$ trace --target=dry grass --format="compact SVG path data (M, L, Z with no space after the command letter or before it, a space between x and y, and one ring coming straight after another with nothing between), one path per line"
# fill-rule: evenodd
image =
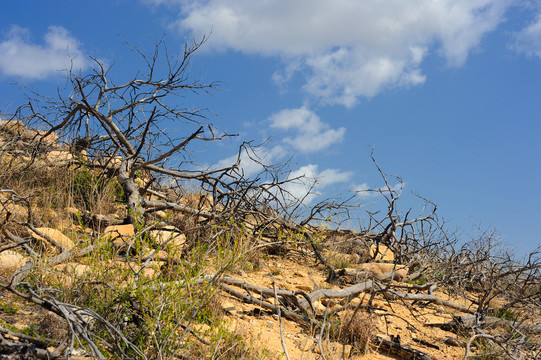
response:
M354 351L364 354L368 351L370 342L378 332L375 322L375 316L361 312L354 313L353 311L346 311L341 317L341 322L339 330L339 338L342 343L348 344L353 346Z

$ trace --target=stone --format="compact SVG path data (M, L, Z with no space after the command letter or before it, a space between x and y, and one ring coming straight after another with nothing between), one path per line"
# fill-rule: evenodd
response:
M155 259L167 259L169 255L166 251L162 250L157 251L154 249L145 249L145 251L142 256L145 259L152 256L154 260Z
M316 345L316 341L315 339L311 337L308 337L306 338L300 342L299 347L303 352L306 352L313 351L313 350Z
M223 311L227 313L233 314L237 312L236 308L235 308L234 304L228 301L224 301L221 305Z
M314 308L318 314L320 314L318 313L324 314L326 310L327 309L325 305L324 305L319 301L314 301L313 304Z
M41 228L36 228L36 230L52 239L54 241L64 249L64 251L68 251L74 248L74 244L72 240L66 236L60 231L52 228L43 227ZM36 234L32 232L32 236L37 240L43 243L49 248L54 247L47 239Z
M146 278L152 278L156 277L156 275L160 273L160 270L162 266L167 263L160 261L151 261L143 267L138 265L133 264L132 263L131 268L139 274L139 276Z
M8 211L10 214L9 220L14 221L20 221L24 222L27 221L28 215L28 208L25 206L16 204L9 200L5 200L0 203L0 223L4 223L7 219Z
M68 263L64 264L61 264L56 266L55 268L60 271L69 276L80 278L90 273L91 271L91 267L87 265L76 263Z
M48 135L44 137L48 132L49 131L43 130L38 130L36 131L37 135L41 138L41 141L48 145L54 145L58 143L59 139L58 135L56 133L52 132L48 134Z
M79 216L80 213L81 215L81 211L78 209L74 207L69 207L65 208L66 213L70 215L71 216L75 217Z
M389 263L381 263L374 262L370 263L363 263L356 266L357 269L369 271L377 275L381 275L389 272L394 269L395 273L395 279L401 279L407 276L409 269L404 265L397 265Z
M25 127L21 120L0 120L0 131L9 131L17 133L25 129Z
M69 151L65 150L53 150L49 152L48 152L46 156L46 158L49 162L55 164L53 163L65 162L73 159L73 156Z
M168 216L168 214L164 211L161 210L154 212L154 215L158 218L162 219L162 220L167 218Z
M160 246L166 246L170 245L177 250L181 250L184 246L186 242L186 238L185 234L180 234L174 227L170 227L170 229L166 230L153 230L149 232L150 237Z
M383 245L371 244L369 250L369 254L371 259L374 259L374 261L384 261L393 262L395 258L393 253L387 246Z
M269 297L265 299L265 302L272 304L272 305L276 305L276 299L273 297Z
M133 225L129 224L125 225L112 225L105 228L103 235L111 240L114 240L119 237L123 238L133 236L135 235L135 230Z
M7 272L16 270L20 268L25 265L28 260L27 257L15 252L16 251L7 250L0 253L0 273L3 274Z

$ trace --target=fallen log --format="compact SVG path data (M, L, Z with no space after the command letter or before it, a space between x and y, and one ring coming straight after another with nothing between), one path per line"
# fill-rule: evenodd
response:
M448 301L440 300L436 295L432 294L425 294L417 293L419 294L405 293L399 292L389 289L385 290L383 294L390 298L395 299L407 300L412 301L428 301L440 305L444 306L467 313L471 314L475 314L474 310L461 306Z
M541 323L537 324L530 324L513 321L491 316L487 316L482 321L485 326L500 326L508 328L527 331L536 334L541 334ZM463 328L469 329L477 325L477 320L475 315L462 315L458 316L454 316L452 321L439 324L428 324L427 326L439 328L446 331L456 332Z
M376 336L372 343L377 347L378 352L386 354L390 354L397 357L401 359L410 360L435 360L436 358L426 353L400 344L399 337L395 338L394 341L384 339L380 336Z
M309 317L295 313L282 307L278 308L279 305L274 305L253 297L250 295L244 294L229 287L223 284L219 284L220 288L224 291L232 295L249 303L255 304L264 308L271 310L276 313L278 313L278 309L284 317L297 322L301 324L306 325L310 324L312 325L321 326L320 322Z

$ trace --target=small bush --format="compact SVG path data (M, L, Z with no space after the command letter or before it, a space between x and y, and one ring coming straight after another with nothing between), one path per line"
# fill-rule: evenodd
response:
M364 354L368 351L370 342L376 334L377 330L375 323L375 319L373 315L358 312L354 315L354 311L347 311L342 315L339 330L339 340L343 343L353 345L353 350L359 353Z
M109 210L115 201L124 201L124 192L121 186L116 179L111 180L100 176L97 173L86 168L81 168L73 174L72 186L75 205L90 211L95 211L101 208L107 208L103 210Z

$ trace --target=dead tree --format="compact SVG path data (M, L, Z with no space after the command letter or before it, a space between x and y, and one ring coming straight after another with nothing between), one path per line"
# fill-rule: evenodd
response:
M144 202L135 178L143 172L150 175L144 179L148 183L160 175L180 179L186 179L207 182L210 175L223 172L224 168L217 171L185 171L164 166L170 158L182 163L189 143L195 140L208 141L216 140L227 135L216 136L212 126L206 123L203 110L189 108L178 105L177 100L191 94L208 93L217 88L217 82L205 83L190 74L189 67L191 58L204 42L204 40L185 46L183 53L178 57L168 56L164 43L158 41L152 54L146 54L135 47L146 68L127 81L118 83L114 81L109 68L95 58L92 72L82 77L70 72L67 93L61 93L57 99L33 98L16 112L18 117L27 119L29 124L35 124L41 127L47 124L47 132L44 136L54 133L72 138L73 152L80 153L85 149L90 159L113 172L125 191L128 209L128 223L142 223L147 208L158 205ZM168 129L180 129L185 135L175 137Z

